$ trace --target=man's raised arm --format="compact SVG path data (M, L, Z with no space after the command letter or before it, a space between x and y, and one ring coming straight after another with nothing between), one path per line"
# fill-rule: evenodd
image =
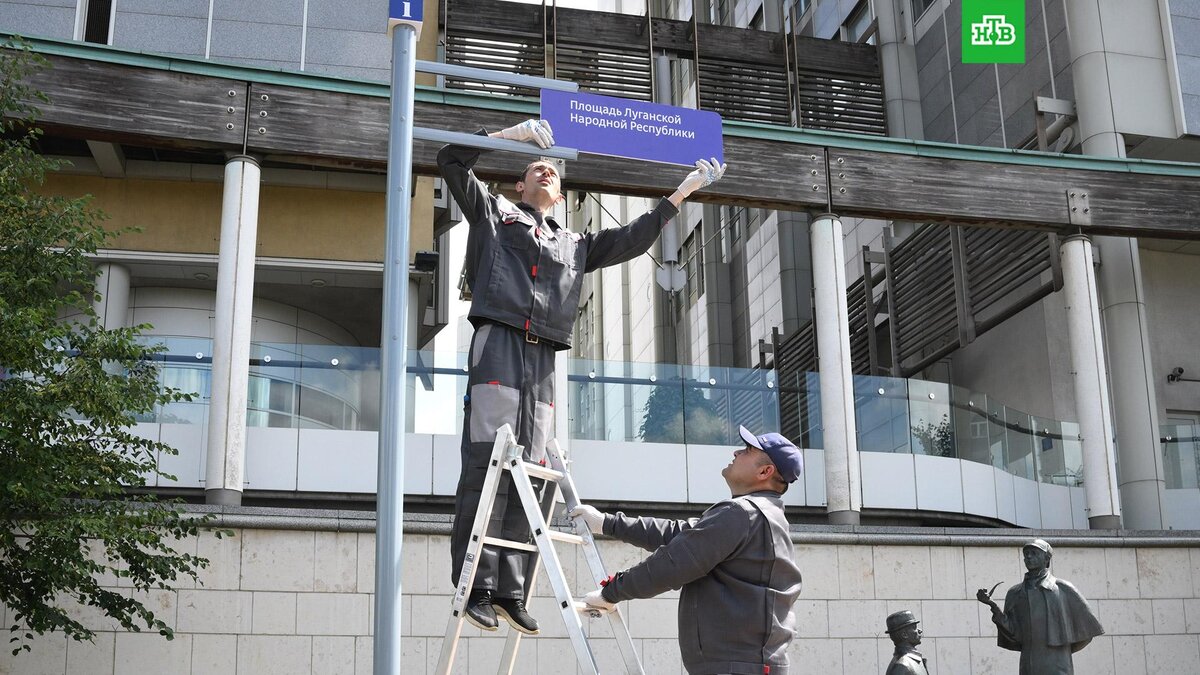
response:
M469 223L476 224L486 218L493 207L493 198L482 183L473 173L473 168L482 151L478 148L451 144L441 147L437 159L441 175L448 189ZM553 145L553 137L549 124L544 121L531 119L500 131L488 133L484 128L477 131L476 135L533 143L544 149Z

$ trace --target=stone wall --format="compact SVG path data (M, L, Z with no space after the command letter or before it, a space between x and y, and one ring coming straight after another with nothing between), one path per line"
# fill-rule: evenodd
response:
M792 648L794 664L820 664L819 673L881 673L892 646L882 633L886 614L910 608L922 619L930 672L937 675L1016 673L1016 654L997 648L987 610L973 599L975 589L1020 580L1019 543L1037 535L1055 543L1054 573L1075 583L1092 603L1108 632L1075 657L1078 673L1193 673L1200 653L1200 533L1115 533L811 527L796 531L796 556L805 575L805 589L796 607L799 635ZM220 540L208 534L181 545L213 561L199 584L183 583L173 592L152 592L146 599L178 632L170 643L153 634L121 632L90 610L77 610L88 625L100 631L94 644L71 643L60 637L42 637L29 655L0 654L0 674L264 674L339 673L361 675L371 673L374 545L373 520L360 517L301 517L240 509L241 515L223 518L237 536ZM412 522L404 541L403 668L405 675L433 672L441 647L451 595L445 522ZM627 616L648 675L682 673L676 641L676 592L660 598L628 603ZM531 608L543 625L543 635L523 642L516 673L574 673L574 655L544 581ZM492 673L504 643L506 629L484 636L468 624L455 673ZM617 652L605 621L588 622L603 672L621 672ZM642 557L640 550L605 540L600 548L610 570L623 569ZM592 589L582 557L568 547L561 557L576 593ZM12 614L5 609L4 626L12 625Z

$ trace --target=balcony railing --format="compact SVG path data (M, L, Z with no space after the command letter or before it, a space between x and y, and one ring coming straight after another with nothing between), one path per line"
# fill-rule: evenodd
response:
M877 47L779 33L633 15L491 0L446 0L441 25L446 62L577 82L584 91L639 100L651 100L655 87L655 56L666 55L678 64L672 74L682 92L694 83L698 108L717 112L727 119L878 135L886 135L886 117ZM447 79L448 87L513 95L535 96L532 90L476 81Z
M1166 485L1166 489L1200 489L1200 425L1163 425L1160 429Z
M575 360L569 362L567 399L571 439L702 445L736 445L739 423L760 431L791 427L799 429L792 439L804 448L823 448L817 373L804 373L781 380L773 370ZM860 451L954 457L991 466L1034 481L1075 487L1082 484L1082 453L1077 424L1035 416L1004 405L989 396L942 383L899 378L855 376L855 404ZM252 350L247 426L254 428L315 429L354 431L378 431L379 356L377 348L255 343ZM460 432L466 380L465 355L457 353L409 352L407 432L456 436ZM207 424L212 341L189 338L156 338L168 344L161 372L162 383L196 393L194 402L170 404L142 421L183 424ZM1167 443L1168 466L1179 466L1177 484L1196 487L1196 443L1190 427L1184 443ZM780 392L800 402L788 425L780 417Z

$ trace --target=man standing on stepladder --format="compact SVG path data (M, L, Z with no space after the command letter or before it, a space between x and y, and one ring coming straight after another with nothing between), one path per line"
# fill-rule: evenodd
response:
M458 584L497 429L506 423L512 426L529 462L543 461L553 422L555 351L569 349L584 273L626 261L646 252L689 194L721 178L726 166L701 159L672 195L626 226L584 234L569 232L545 213L562 200L561 181L553 164L539 160L528 165L517 182L518 204L490 193L472 172L481 150L448 144L439 151L438 162L444 181L470 225L465 266L466 279L473 295L468 317L475 329L468 356L468 379L461 449L462 462L451 542L452 583ZM496 630L501 615L518 631L536 635L539 625L527 612L523 601L528 552L484 547L466 606L466 619L483 630ZM510 476L502 474L489 527L489 535L522 542L530 540L529 527ZM488 136L533 143L544 149L553 145L552 130L544 120L529 120Z

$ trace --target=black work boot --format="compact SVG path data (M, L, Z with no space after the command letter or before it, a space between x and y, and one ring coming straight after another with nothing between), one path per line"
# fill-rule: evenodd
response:
M493 610L491 591L486 589L476 589L471 592L465 607L465 617L472 624L484 631L496 631L498 627L497 613Z
M511 627L525 634L534 635L539 634L539 626L537 622L526 610L523 599L519 598L494 598L495 615L505 618Z

